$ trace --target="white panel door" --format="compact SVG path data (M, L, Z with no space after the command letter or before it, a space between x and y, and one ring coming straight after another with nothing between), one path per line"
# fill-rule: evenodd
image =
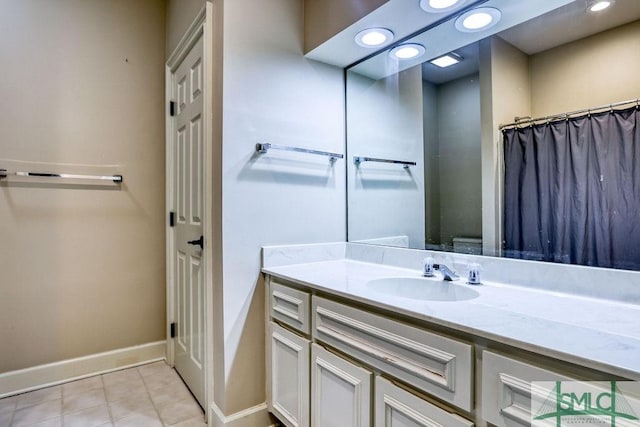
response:
M176 325L175 348L175 368L199 402L201 406L205 407L205 286L203 266L203 139L203 41L201 35L177 68L173 76L173 97L175 101L173 147L174 174L173 179L173 202L174 222L173 233L175 310L174 317Z
M472 427L474 423L457 415L448 412L395 385L387 380L377 376L375 380L375 427Z
M270 321L269 337L268 384L269 384L268 401L269 411L278 417L280 421L288 427L309 427L309 395L310 341L303 338Z
M372 373L333 354L316 344L312 344L311 367L311 427L371 427L371 399Z

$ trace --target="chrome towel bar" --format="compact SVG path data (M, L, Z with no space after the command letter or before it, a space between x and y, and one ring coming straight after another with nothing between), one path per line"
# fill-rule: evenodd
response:
M106 176L94 175L69 174L63 173L37 172L29 172L23 171L9 172L5 169L0 169L0 179L6 178L10 175L13 175L23 177L55 178L88 180L93 180L112 181L115 183L123 183L123 175L110 175Z
M263 154L267 153L269 149L298 152L317 155L328 156L332 162L338 159L342 159L344 156L343 154L321 151L303 148L286 146L277 145L269 143L257 143L255 149L257 153Z
M414 166L418 164L416 162L399 160L385 159L368 157L360 156L354 156L354 164L359 165L364 162L377 162L397 164L401 164L404 168L408 168L410 166Z

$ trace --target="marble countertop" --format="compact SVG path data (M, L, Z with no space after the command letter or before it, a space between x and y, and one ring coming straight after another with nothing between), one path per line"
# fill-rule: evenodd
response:
M474 299L459 301L426 301L394 296L376 291L367 286L368 281L389 277L421 277L420 271L346 259L266 267L262 271L275 277L297 282L314 289L374 306L527 350L634 380L640 380L640 306L637 305L490 282L471 287L480 294ZM453 284L469 287L462 278ZM442 278L438 277L430 280L440 283Z

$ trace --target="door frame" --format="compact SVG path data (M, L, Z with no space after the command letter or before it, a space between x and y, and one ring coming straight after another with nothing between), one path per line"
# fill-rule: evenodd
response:
M204 245L202 257L202 266L204 278L205 301L204 310L204 326L205 418L208 420L213 399L213 313L212 298L213 294L212 257L212 185L213 169L212 160L213 126L212 103L213 75L212 63L213 19L213 6L211 2L206 2L167 60L165 70L165 179L166 203L165 207L166 229L166 355L167 363L173 367L175 362L175 343L171 336L171 325L175 320L176 291L174 278L175 270L175 261L173 255L175 245L172 228L169 224L169 216L176 197L173 190L174 162L174 143L175 118L170 115L170 102L175 100L173 89L175 81L174 72L201 36L203 40L203 182L202 188L204 204L203 217L203 227Z

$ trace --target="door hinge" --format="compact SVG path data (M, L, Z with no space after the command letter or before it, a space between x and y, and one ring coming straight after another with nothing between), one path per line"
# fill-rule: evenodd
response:
M174 227L175 225L175 213L173 212L169 212L169 225L170 227Z
M170 336L171 338L175 338L176 330L176 323L174 322L170 324Z
M175 101L170 101L169 106L170 117L171 116L175 116L176 112L175 113L175 108L176 104Z

